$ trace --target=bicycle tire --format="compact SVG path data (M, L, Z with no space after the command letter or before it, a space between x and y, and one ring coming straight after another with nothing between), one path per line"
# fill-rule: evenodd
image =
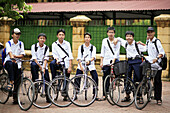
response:
M42 88L44 87L43 84L44 86L43 81L36 81L35 83L34 81L35 91L35 95L33 105L38 108L43 109L48 108L52 105L52 101L51 103L47 103L46 100L48 97L46 96L48 96L46 91L45 91L48 87L49 86L49 82L45 81L45 83L46 87L45 85L46 89L45 88L43 89ZM43 94L42 90L45 92Z
M135 96L136 88L134 84L129 78L125 77L118 77L114 80L113 80L111 84L109 85L111 85L109 89L115 89L113 90L109 90L109 95L114 104L115 104L120 107L127 107L131 105L131 103L132 105L135 99L134 96ZM131 97L133 98L128 102L122 102L122 99L126 96L127 92L130 96ZM116 86L118 90L117 92L118 94L117 93L118 97L116 98L115 99L116 95L116 91L115 88L116 90ZM112 93L113 95L113 96L111 95ZM124 96L121 96L122 95Z
M22 110L26 111L30 109L33 104L33 103L35 92L34 84L33 84L32 80L31 80L27 78L23 78L23 82L22 80L21 83L19 85L17 93L18 104L21 110ZM22 97L23 95L23 99Z
M5 91L4 87L8 85L9 84L9 80L8 75L7 73L4 73L0 74L0 102L1 104L5 104L8 100L10 95L10 92L6 91Z
M87 107L87 106L90 106L91 104L93 104L97 96L97 91L98 91L96 82L93 79L87 76L87 81L89 82L87 84L88 86L87 86L87 89L90 89L90 87L92 87L92 91L88 90L85 89L85 91L83 91L84 89L80 91L82 85L80 85L80 89L79 86L78 86L73 82L76 81L77 79L83 79L83 78L85 75L84 74L80 74L75 76L75 77L72 78L71 80L72 83L74 83L75 89L74 89L74 94L76 94L77 95L77 99L74 98L73 100L71 95L71 96L68 94L69 99L70 98L70 99L74 105L79 106L79 107ZM83 104L83 102L87 101L88 102ZM91 86L90 84L92 84ZM83 91L82 93L81 91ZM81 95L81 93L83 94ZM93 93L93 96L92 96ZM81 95L81 98L80 95ZM85 92L83 93L83 92ZM93 99L91 100L91 99ZM84 84L84 83L83 83ZM69 86L68 87L69 87ZM80 103L79 103L80 102ZM82 102L82 103L81 103Z
M152 90L152 86L150 80L144 79L143 79L137 88L135 95L135 105L137 109L141 110L146 107L146 106L149 102L151 97ZM138 102L138 97L139 93L143 99L143 102L145 103L141 104ZM145 96L146 94L146 98Z

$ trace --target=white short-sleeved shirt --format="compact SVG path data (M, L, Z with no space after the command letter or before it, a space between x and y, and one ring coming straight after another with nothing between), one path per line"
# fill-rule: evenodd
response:
M34 60L32 59L37 59L38 63L39 61L43 61L43 57L44 59L49 60L49 58L47 57L44 58L44 56L46 56L50 55L49 54L49 46L48 48L45 54L45 55L44 54L46 46L45 43L42 48L41 46L40 48L39 43L37 43L37 50L35 53L35 45L34 43L31 47L31 51L32 57L31 59ZM48 62L45 68L48 69ZM44 67L44 62L43 65L40 66Z
M156 38L155 36L151 42L150 38L147 45L146 46L146 47L148 51L148 55L150 55L145 58L151 63L153 63L153 59L154 59L160 54L165 55L165 52L162 46L160 41L158 40L156 41L158 50L159 50L159 54L157 51L154 43L152 42L155 42ZM159 71L160 69L161 71L162 67L160 67L158 63L161 62L161 59L159 59L158 62L155 63L151 65L153 68L158 68Z
M55 60L57 57L61 62L62 58L65 58L63 57L67 56L64 61L65 61L65 67L68 68L69 66L69 60L72 60L73 59L70 43L67 41L63 40L63 42L61 45L59 42L58 40L55 42L53 42L52 47L52 54ZM68 53L69 57L68 57L64 51L57 45L58 44L60 44L61 47ZM56 42L58 43L56 44L56 43Z
M126 48L126 52L127 58L134 58L138 55L139 55L139 53L138 53L135 45L135 41L134 39L131 45L129 43L128 45L127 41L121 38L118 38L118 39L121 43L121 45L125 48ZM141 52L146 52L146 46L140 45L142 44L137 44L140 54ZM126 42L127 44L127 48L124 46L126 46Z
M4 63L5 65L6 61L11 61L9 54L9 52L12 52L12 54L17 56L20 55L25 55L24 46L23 42L20 41L18 39L18 43L16 45L13 41L13 39L10 40L11 45L10 47L10 44L7 42L5 46L6 46L6 57ZM21 62L17 62L18 66L18 69L22 68L21 67ZM21 42L21 49L20 46L20 42Z
M84 60L88 61L92 58L96 59L96 48L93 44L93 49L91 53L90 49L91 51L91 45L92 47L91 43L87 48L85 44L83 44L83 50L84 48L83 54L82 56L81 50L81 46L79 46L78 51L78 55L77 62L79 60L83 60L86 55L88 55L86 59ZM94 60L90 63L92 64L88 66L88 67L90 71L95 70L96 70ZM80 69L80 66L79 63L77 69Z
M115 46L113 42L110 42L109 38L105 38L105 40L104 38L102 42L101 53L101 57L103 57L103 66L108 65L110 65L110 61L114 59L114 58L119 59L120 47L120 42L118 42ZM109 40L110 45L114 53L114 56L110 49L108 45L107 40Z

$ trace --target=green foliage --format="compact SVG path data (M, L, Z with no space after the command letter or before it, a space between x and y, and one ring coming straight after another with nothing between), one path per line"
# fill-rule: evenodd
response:
M0 0L0 17L7 16L7 17L12 18L18 20L19 18L23 18L23 15L19 14L19 12L23 12L23 14L27 14L28 11L31 11L32 7L31 5L27 5L25 2L25 0Z

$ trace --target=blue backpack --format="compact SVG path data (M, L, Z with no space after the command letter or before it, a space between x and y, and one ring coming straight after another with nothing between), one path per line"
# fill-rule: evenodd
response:
M4 66L4 62L6 57L6 48L4 48L2 52L2 63ZM8 42L11 48L11 42L9 40ZM21 47L21 42L19 40L20 44L19 42L20 49Z

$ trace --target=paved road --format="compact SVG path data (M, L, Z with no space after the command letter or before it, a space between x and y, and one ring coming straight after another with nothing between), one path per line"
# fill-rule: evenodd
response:
M88 107L78 107L74 105L72 105L66 108L60 108L53 105L49 108L45 109L39 109L33 106L32 107L29 111L25 112L32 113L111 113L115 112L124 113L137 113L135 112L144 113L170 113L170 82L163 82L163 104L160 106L159 106L155 103L157 102L153 100L142 110L138 110L136 109L134 104L133 104L129 107L121 108L117 106L113 106L111 105L106 101L97 101L90 106ZM8 102L4 105L0 104L0 113L25 113L24 111L20 110L20 109L18 105L12 105L12 98L10 98ZM103 78L99 77L99 94L100 98L102 95L101 91L102 92L101 88L102 84L102 79Z

